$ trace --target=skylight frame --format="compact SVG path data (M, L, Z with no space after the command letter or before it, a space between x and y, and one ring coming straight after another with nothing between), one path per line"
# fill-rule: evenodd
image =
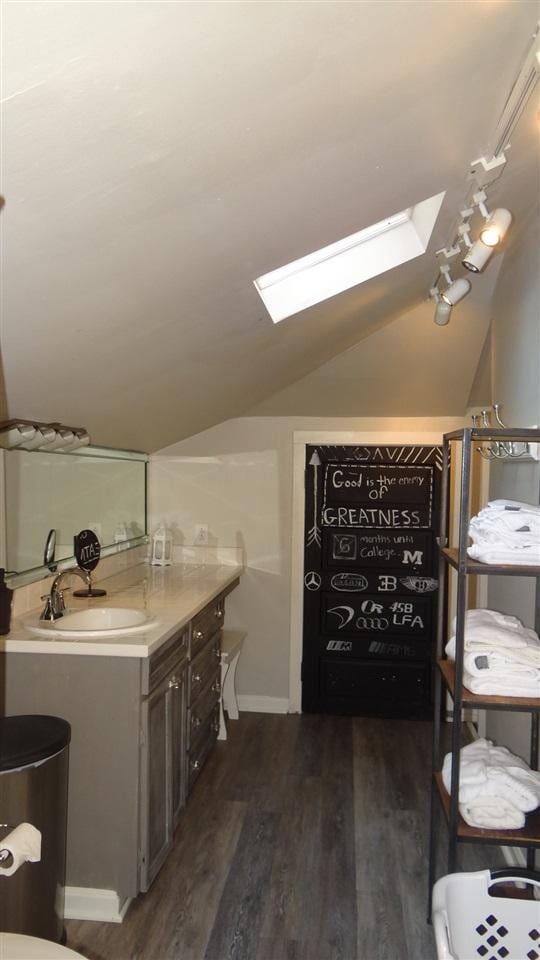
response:
M443 192L334 242L261 276L253 282L273 322L277 323L420 255L425 252L444 197Z

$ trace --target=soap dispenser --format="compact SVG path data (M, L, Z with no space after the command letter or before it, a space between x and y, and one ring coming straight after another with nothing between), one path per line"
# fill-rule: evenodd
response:
M5 635L9 633L11 616L11 607L13 591L5 585L5 569L0 567L0 635Z

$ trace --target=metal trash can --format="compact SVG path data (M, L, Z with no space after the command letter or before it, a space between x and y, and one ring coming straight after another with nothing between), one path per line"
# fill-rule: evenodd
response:
M63 919L64 911L69 745L72 729L67 721L53 716L30 715L0 718L0 843L20 823L29 822L41 832L41 860L37 862L24 862L12 876L0 875L0 931L23 934L59 942L64 938Z

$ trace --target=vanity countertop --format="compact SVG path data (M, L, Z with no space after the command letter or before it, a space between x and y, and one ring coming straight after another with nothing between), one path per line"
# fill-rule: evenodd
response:
M241 565L198 565L181 564L164 567L155 567L144 562L109 578L101 583L107 590L107 596L99 599L82 600L69 597L69 610L84 609L89 606L126 607L146 610L158 618L142 633L78 639L63 638L51 632L50 637L41 637L25 629L24 622L32 617L32 613L13 620L10 633L0 638L0 650L9 653L40 653L98 656L147 658L175 633L196 616L210 601L238 579L243 570Z

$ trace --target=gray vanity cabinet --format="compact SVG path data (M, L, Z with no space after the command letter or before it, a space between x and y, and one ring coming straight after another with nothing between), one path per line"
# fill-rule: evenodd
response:
M219 642L224 613L224 597L239 583L237 579L164 643L148 658L12 652L3 655L6 673L6 714L51 714L65 718L73 727L70 749L66 880L68 888L85 888L97 894L114 891L120 902L148 889L168 854L187 794L216 739L219 708ZM193 718L193 732L188 728Z

